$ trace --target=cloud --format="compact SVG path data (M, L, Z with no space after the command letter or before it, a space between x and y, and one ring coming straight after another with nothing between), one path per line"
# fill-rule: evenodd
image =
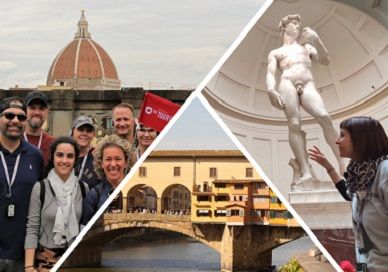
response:
M37 81L44 82L51 63L62 48L72 41L82 9L84 8L92 38L106 50L115 63L122 82L129 83L138 81L147 82L168 82L198 84L221 56L260 7L264 0L248 0L244 1L226 0L203 0L199 2L184 0L157 1L151 0L121 0L111 1L95 0L91 1L67 0L19 0L17 1L0 1L0 12L0 60L6 60L16 65L7 72L17 74L19 86L34 87L29 85ZM0 88L8 88L6 81L0 81ZM38 73L37 78L30 79L33 73Z
M17 66L16 65L16 64L10 61L0 61L0 73L5 74L3 73L7 74L11 73L15 71Z

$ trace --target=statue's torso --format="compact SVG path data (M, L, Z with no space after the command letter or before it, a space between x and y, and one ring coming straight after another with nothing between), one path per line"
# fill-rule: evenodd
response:
M284 45L276 50L275 56L277 60L279 68L282 72L281 79L286 79L290 80L295 83L298 80L305 82L309 81L313 79L311 69L311 62L310 53L306 47L298 44L294 44L290 45Z

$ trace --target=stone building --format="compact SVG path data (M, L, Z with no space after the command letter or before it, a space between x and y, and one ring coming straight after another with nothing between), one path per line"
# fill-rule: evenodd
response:
M166 213L166 211L191 210L191 223L214 223L232 225L270 225L297 226L296 220L290 215L285 206L281 203L240 151L236 150L154 150L122 190L123 196L127 196L123 206L130 211L140 204L152 203L152 205L141 207L147 209L154 209L159 213ZM148 191L152 191L152 195L148 193L148 200L146 196Z
M121 83L116 68L112 60L106 51L96 42L91 38L91 34L88 30L88 23L83 10L81 17L78 23L78 29L73 40L61 50L54 60L48 73L47 80L47 86L50 90L53 87L63 87L75 90L121 90Z
M50 109L50 115L44 129L55 136L68 135L73 121L78 115L86 115L91 117L95 120L97 127L96 137L102 137L112 132L111 109L116 105L123 102L132 104L135 109L135 117L137 117L143 101L146 90L136 87L130 88L122 87L115 65L107 52L91 38L91 34L88 30L88 24L83 10L74 39L61 50L55 58L49 70L47 78L47 85L34 88L11 88L7 90L0 90L0 99L15 96L25 97L29 91L36 90L42 91L49 97ZM161 89L151 91L155 94L178 104L182 104L193 90Z

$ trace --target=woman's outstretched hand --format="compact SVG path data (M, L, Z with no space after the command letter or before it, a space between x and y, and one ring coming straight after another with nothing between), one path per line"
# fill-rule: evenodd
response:
M327 170L327 171L333 168L333 167L322 152L320 150L317 146L313 146L313 148L309 148L309 158L315 161Z

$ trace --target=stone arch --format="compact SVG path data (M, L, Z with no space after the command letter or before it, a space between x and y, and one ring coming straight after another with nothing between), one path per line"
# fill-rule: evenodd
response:
M126 212L143 212L144 208L148 212L155 212L158 210L157 195L155 189L148 185L144 184L137 184L129 189L126 196L127 202L127 208Z
M122 235L126 232L131 229L138 228L153 228L171 231L182 234L202 243L203 244L215 250L219 253L221 253L221 248L220 243L216 243L209 241L204 237L202 236L200 231L195 228L191 228L191 224L173 224L170 222L144 221L133 221L131 222L121 223L119 227L115 224L105 225L105 231L102 233L96 234L97 237L117 237L117 235ZM95 240L93 235L93 237L88 237L88 240ZM109 239L101 239L101 241L109 241ZM115 235L110 235L111 231Z
M163 190L161 197L161 209L162 213L171 212L182 212L186 214L191 210L191 192L186 186L181 184L176 183L170 185Z

